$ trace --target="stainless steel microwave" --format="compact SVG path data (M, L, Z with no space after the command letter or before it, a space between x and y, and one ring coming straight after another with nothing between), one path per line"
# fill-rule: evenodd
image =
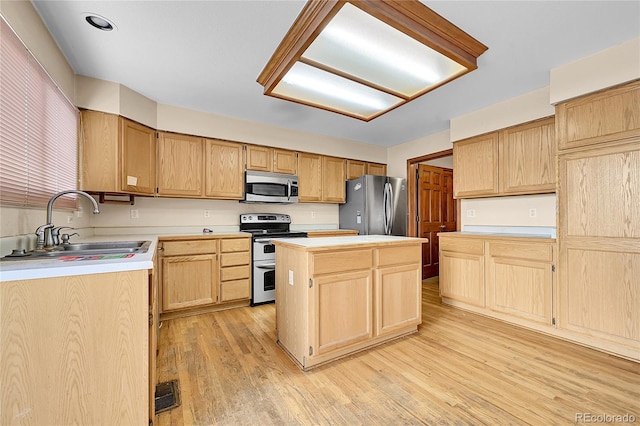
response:
M286 204L298 202L298 177L294 175L281 174L253 171L245 171L245 193L243 202L267 203L275 203Z

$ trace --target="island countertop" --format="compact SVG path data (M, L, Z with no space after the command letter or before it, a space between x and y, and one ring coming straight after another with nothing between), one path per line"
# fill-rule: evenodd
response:
M301 249L308 251L316 251L329 250L338 248L342 249L358 247L407 244L426 243L429 239L411 237L380 235L359 235L355 236L344 236L316 238L290 238L274 239L272 242L277 246L284 246Z

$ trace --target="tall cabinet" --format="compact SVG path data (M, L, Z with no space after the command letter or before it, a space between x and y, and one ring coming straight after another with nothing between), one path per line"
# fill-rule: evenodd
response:
M558 157L559 177L558 195L559 207L558 239L560 243L559 273L559 327L573 334L576 339L631 358L640 359L640 96L640 80L631 83L562 103L556 109L559 153Z

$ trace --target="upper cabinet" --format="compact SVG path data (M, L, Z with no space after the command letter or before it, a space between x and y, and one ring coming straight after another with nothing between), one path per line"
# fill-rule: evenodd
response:
M346 159L307 153L298 153L299 202L312 202L345 203Z
M500 144L500 151L499 156L501 169L499 181L501 194L528 194L550 192L555 192L556 186L556 159L555 122L554 117L544 119L502 130L499 134Z
M454 197L459 198L467 198L497 195L499 190L498 181L498 154L499 150L498 137L498 131L478 136L453 143L454 181Z
M172 133L160 132L158 142L157 179L158 195L199 198L203 195L203 184L204 152L203 139L201 138Z
M555 192L556 184L556 160L555 119L551 117L515 126L463 140L454 143L453 155L454 165L454 194L456 198L468 198L523 194L531 194Z
M578 98L557 105L556 110L558 138L558 149L563 150L596 144L611 141L618 141L637 136L640 126L640 79L634 82Z
M155 191L155 181L156 139L155 130L139 124L119 116L95 111L81 111L80 163L81 173L80 188L87 191L104 192L118 192L148 195L153 195Z
M295 175L297 172L297 159L296 152L282 149L253 145L246 145L246 169L251 170Z
M205 196L212 198L237 199L242 199L244 190L243 169L242 155L244 146L238 143L216 140L207 139L205 142Z
M386 176L386 164L375 163L367 162L356 160L346 159L346 166L347 180L354 179L358 178L366 174L375 175L379 175Z

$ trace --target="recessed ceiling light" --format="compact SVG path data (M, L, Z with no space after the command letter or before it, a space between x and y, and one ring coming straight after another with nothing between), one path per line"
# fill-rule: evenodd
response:
M105 18L98 15L90 14L86 14L85 18L88 23L94 27L103 31L112 31L115 27L109 20Z

